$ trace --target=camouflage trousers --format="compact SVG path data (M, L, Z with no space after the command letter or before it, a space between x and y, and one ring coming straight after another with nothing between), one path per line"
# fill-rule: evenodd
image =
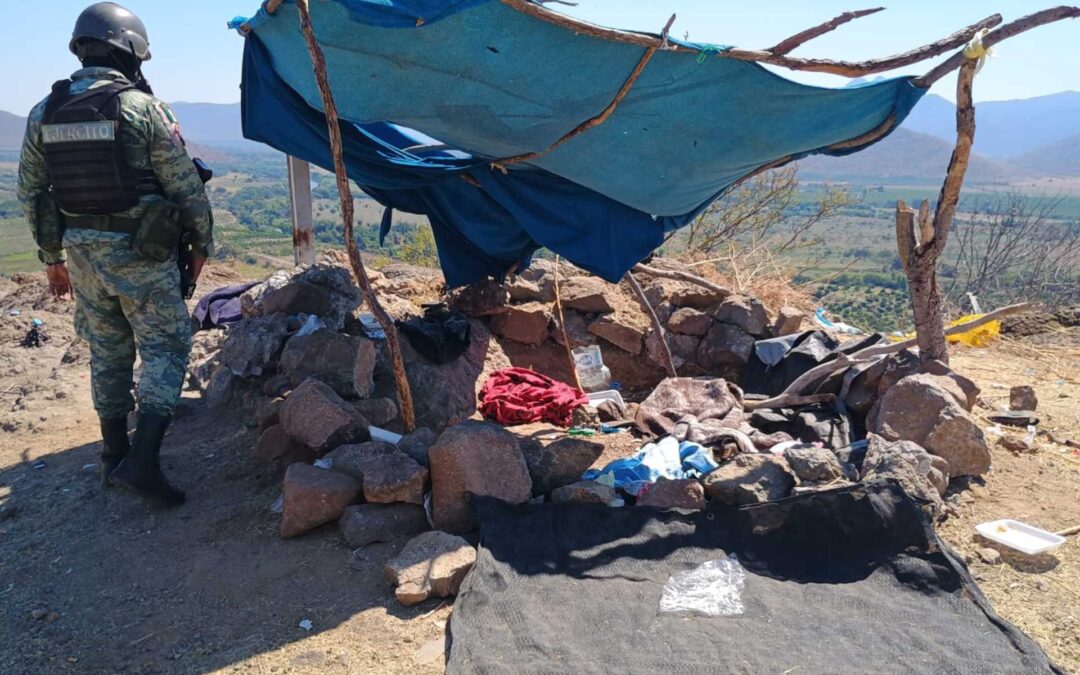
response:
M78 335L88 342L91 353L92 392L95 409L102 418L122 417L135 408L132 390L136 350L141 361L138 401L139 411L171 416L179 398L191 349L191 331L189 315L179 289L179 272L175 262L160 263L147 260L130 249L128 239L90 242L66 247L69 271L76 298L75 328Z

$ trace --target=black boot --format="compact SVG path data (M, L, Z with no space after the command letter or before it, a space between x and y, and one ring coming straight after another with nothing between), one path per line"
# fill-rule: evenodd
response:
M145 498L158 501L167 506L177 506L183 503L186 498L184 493L170 485L161 471L159 460L161 444L172 417L153 414L140 413L130 452L110 476L112 482Z
M128 454L130 449L126 416L117 418L100 418L100 426L102 435L101 472L102 487L108 487L110 483L110 475Z

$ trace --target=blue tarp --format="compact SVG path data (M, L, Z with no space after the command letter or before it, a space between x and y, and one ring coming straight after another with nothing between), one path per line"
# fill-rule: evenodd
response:
M502 274L514 263L524 263L541 245L612 282L661 243L664 233L685 225L734 183L768 163L823 151L828 146L864 135L889 121L899 124L924 92L906 77L836 90L792 83L753 63L682 51L659 51L610 119L531 163L512 165L506 174L490 167L492 159L541 150L607 106L642 56L642 47L583 35L521 13L495 0L333 0L312 5L316 34L323 47L344 130L349 176L383 205L430 217L448 284L459 285ZM260 11L245 50L243 92L245 137L332 169L320 99L294 5L286 3L271 17Z

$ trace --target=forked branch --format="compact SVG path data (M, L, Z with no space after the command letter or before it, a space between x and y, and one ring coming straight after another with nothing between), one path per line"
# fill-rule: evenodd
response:
M782 41L776 45L766 50L775 55L785 55L809 41L824 34L832 31L853 20L883 11L884 6L870 9L846 12L828 21L803 31Z

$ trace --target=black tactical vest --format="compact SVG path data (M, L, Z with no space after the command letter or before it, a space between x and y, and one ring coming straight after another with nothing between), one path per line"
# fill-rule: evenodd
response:
M141 197L148 194L160 194L161 190L152 171L131 168L124 155L121 131L123 120L121 113L120 94L136 87L124 79L77 94L69 93L71 80L63 80L55 84L46 105L41 130L46 162L56 203L67 213L83 215L107 215L125 211L137 205Z

